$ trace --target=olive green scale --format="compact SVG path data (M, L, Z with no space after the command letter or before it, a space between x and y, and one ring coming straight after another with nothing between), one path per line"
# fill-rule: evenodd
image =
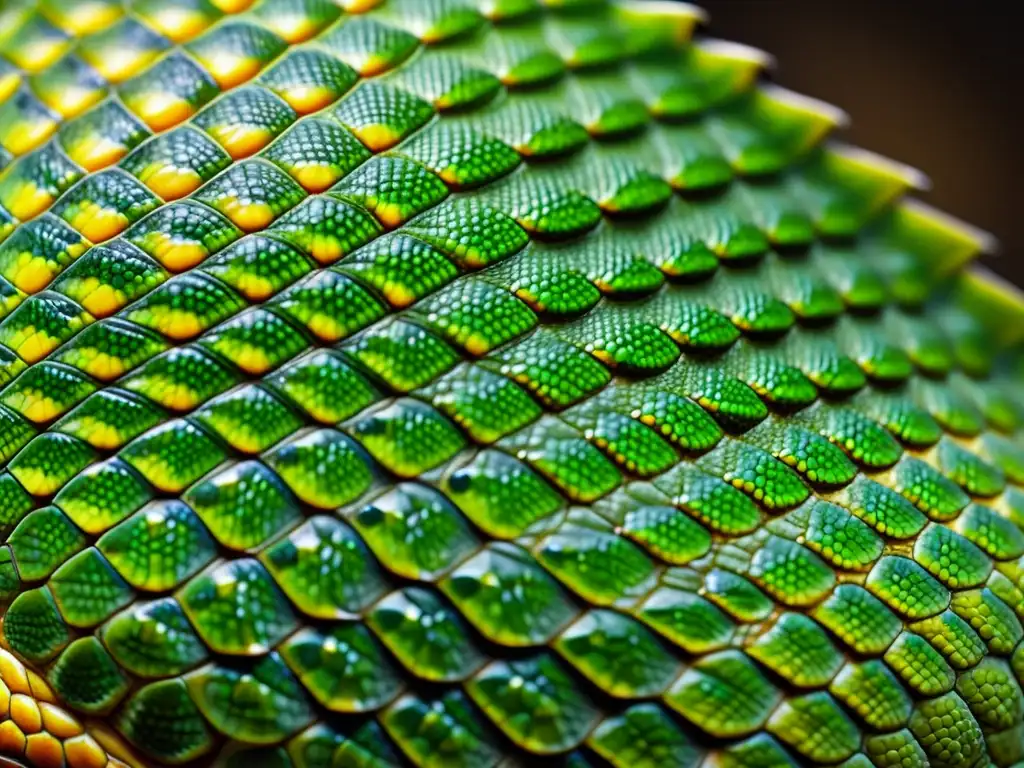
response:
M0 643L30 670L36 704L1 661L0 754L32 766L209 765L326 768L570 766L574 768L1007 767L1024 763L1024 299L969 264L990 238L908 196L923 181L914 170L832 140L841 112L763 81L766 54L697 34L702 12L682 3L592 0L17 0L0 8Z

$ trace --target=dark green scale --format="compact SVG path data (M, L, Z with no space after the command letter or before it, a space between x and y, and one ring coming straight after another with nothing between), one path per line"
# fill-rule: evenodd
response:
M983 638L991 654L1007 655L1024 634L1019 620L1012 609L989 589L984 588L960 592L953 595L949 606L955 613L970 624L972 628Z
M28 368L5 388L0 396L0 402L12 410L35 422L48 420L69 410L95 390L95 386L88 377L73 368L45 361L39 364ZM49 398L53 405L40 412L38 401L43 398Z
M781 511L802 503L809 496L809 491L793 470L761 449L734 440L725 440L714 450L698 460L697 465L703 470L719 477L750 496L770 511Z
M502 645L516 647L527 647L547 642L577 615L578 610L555 580L546 574L530 554L517 546L501 543L490 545L462 564L440 582L441 589L472 625L486 638Z
M51 592L46 586L22 591L11 603L5 611L5 636L12 647L24 658L33 663L46 663L63 650L71 640L70 630L60 616Z
M420 581L433 582L459 562L465 559L479 547L480 542L462 515L446 498L435 491L412 484L402 484L351 515L352 524L385 568L401 577Z
M830 684L829 689L833 696L848 707L870 728L890 732L906 724L912 711L912 700L893 673L879 660L873 659L863 663L848 662Z
M128 229L124 234L124 238L164 264L175 246L186 246L195 248L200 255L199 262L241 236L241 232L227 220L203 205L187 201L166 204ZM195 145L189 141L190 147Z
M412 695L402 697L386 710L383 716L384 726L406 755L420 761L443 760L452 765L472 765L476 762L497 759L499 754L493 745L493 731L486 729L464 694L455 691L438 700L424 700Z
M447 196L448 192L442 180L423 165L396 155L376 156L333 187L331 192L359 204L374 214L386 228L393 228L408 221L416 215L436 205Z
M738 651L730 650L704 656L680 677L666 695L666 702L675 710L707 732L719 737L734 737L747 735L758 731L781 700L781 694L764 676L747 656Z
M614 465L596 448L584 439L582 434L561 420L547 415L529 426L499 441L497 446L530 466L552 483L565 497L574 502L591 503L611 492L622 482L621 475Z
M843 662L841 654L819 625L802 614L784 612L769 630L758 638L748 649L748 653L788 682L801 688L813 688L825 685L836 676Z
M314 717L312 704L298 681L276 652L242 665L222 666L215 663L201 667L184 677L189 696L201 714L217 730L237 733L248 743L273 743L311 723ZM255 693L235 704L240 692L250 690Z
M554 259L545 258L535 250L529 248L522 253L510 259L503 264L484 272L481 277L497 284L513 293L537 313L549 316L574 316L594 306L601 299L601 293L584 275L575 270L567 269L565 265Z
M239 559L213 567L188 583L181 593L182 606L199 635L212 650L223 653L253 656L274 645L294 629L295 618L284 596L274 584L265 568L257 560ZM236 608L240 605L249 606L246 615L240 615Z
M21 484L35 496L48 496L58 491L76 474L95 460L96 452L88 443L75 437L57 432L49 432L35 436L8 464L8 469Z
M248 373L262 373L275 368L306 349L308 339L293 326L274 313L258 308L241 313L202 337L198 344Z
M371 287L393 307L399 308L405 307L426 296L452 280L459 274L458 269L440 252L425 243L400 232L384 236L367 244L342 260L335 268L341 273L349 275Z
M620 408L617 412L604 410L605 401L597 403L589 402L571 408L563 414L563 420L568 424L584 432L588 440L613 461L628 472L641 477L651 477L672 466L677 461L677 454L670 444L648 425L649 420L642 421ZM717 436L714 429L695 420L694 431L706 426L712 441Z
M655 565L642 549L625 538L617 536L609 524L590 512L572 511L554 531L539 542L534 551L538 560L567 587L590 603L598 605L625 604L645 593L655 583Z
M348 98L331 111L332 116L340 123L351 130L370 150L377 151L391 148L428 122L435 112L430 104L411 93L382 81L367 81L359 85ZM360 20L350 21L346 26L359 26Z
M43 262L48 273L55 275L67 268L88 247L80 235L62 220L50 214L45 214L20 227L0 245L0 274L14 285L32 289L23 276L22 270L26 263L37 259Z
M462 191L490 183L513 171L520 164L520 157L510 146L498 140L481 134L462 124L445 122L437 123L401 145L399 152L423 164L435 173L453 189Z
M92 395L56 423L54 429L81 439L97 448L107 450L119 448L133 438L159 423L166 416L166 411L146 401L136 398L116 389L108 389Z
M413 396L421 396L428 400L463 429L478 443L488 444L522 427L540 415L542 409L521 388L508 379L474 364L466 364L455 368L434 381L425 388L413 392Z
M418 46L418 42L413 35L377 18L357 16L345 19L326 33L320 40L325 48L363 74L375 74L394 68L411 54Z
M640 485L627 487L627 492L639 501L645 501L649 498L674 505L712 531L729 536L744 534L757 528L760 522L760 513L758 508L749 498L733 486L688 464L679 464L667 473L655 479L649 487Z
M725 648L736 635L736 623L713 602L695 593L696 581L687 571L675 574L682 577L683 583L677 585L668 578L669 583L658 587L639 605L634 609L637 618L675 646L690 654L701 655Z
M593 358L547 331L542 330L509 346L491 353L482 364L489 369L506 376L523 386L549 407L566 407L593 394L607 383L611 374Z
M29 189L51 200L55 199L82 177L82 172L77 166L61 153L55 144L49 144L41 150L13 162L9 166L4 168L4 176L0 183L0 204L18 210L20 195Z
M286 53L261 75L260 80L261 84L286 99L291 91L298 88L309 88L326 89L327 95L326 100L333 101L339 97L356 82L357 76L350 66L322 51L307 49L298 49Z
M152 490L126 463L115 457L92 465L75 476L54 498L54 504L70 517L77 526L88 534L102 533L147 502L152 496Z
M597 310L560 329L559 335L600 360L618 373L641 376L665 370L675 362L680 353L672 339L660 329L649 323L632 321L628 316L624 318L614 311L603 311Z
M203 263L202 271L219 279L252 301L266 300L311 271L311 264L295 249L275 239L258 235L242 238Z
M265 549L261 558L268 571L288 597L303 614L320 619L352 619L388 592L389 583L362 538L347 525L332 517L315 516L292 531L288 536L278 540Z
M347 436L333 429L323 428L296 435L273 448L265 457L268 464L281 478L301 501L311 506L328 510L342 506L362 495L373 484L374 468L366 454Z
M386 321L371 328L341 346L346 357L371 372L390 389L397 392L407 392L427 384L454 366L458 360L455 350L437 334L404 319Z
M112 655L127 670L144 678L178 674L202 662L208 654L186 619L178 603L172 598L163 598L148 602L140 602L129 611L121 613L105 624L101 632L101 639Z
M386 311L382 302L356 281L337 271L325 270L310 275L274 297L268 305L324 341L333 342L352 334L384 316Z
M348 431L376 461L392 474L400 478L414 478L439 466L455 456L466 444L462 435L450 421L429 405L413 399L400 399L392 404L355 419Z
M856 468L841 452L825 438L799 426L779 421L766 421L745 435L745 440L770 453L776 458L792 468L813 485L826 488L845 485L856 476Z
M256 86L251 86L233 91L197 115L193 122L220 143L234 149L233 142L240 132L249 131L264 133L270 141L285 130L296 118L295 112L282 100L263 88ZM240 146L237 151L245 152Z
M322 633L314 629L304 629L281 644L282 657L306 689L319 704L333 712L358 712L378 709L393 700L402 688L401 677L369 630L361 623L347 623L338 625Z
M178 340L192 337L230 316L242 308L242 300L233 290L222 283L201 273L189 273L170 280L129 308L125 315L126 319L156 331L167 337Z
M122 608L133 602L135 594L127 582L119 576L110 563L97 549L89 547L71 558L52 575L49 583L59 610L67 624L77 627L93 627Z
M779 358L761 348L750 345L737 345L730 350L722 361L724 370L744 382L769 404L781 410L798 409L811 404L817 398L817 391L813 383L798 368L788 365Z
M671 565L683 565L706 554L711 548L711 535L706 529L673 507L644 504L640 501L620 493L605 506L597 507L598 513L617 526L621 533L646 550L650 555Z
M4 472L0 477L0 500L3 504L0 508L4 511L0 520L0 525L6 536L25 515L34 508L34 503L31 497L9 472Z
M331 264L382 233L382 228L375 218L359 206L342 199L324 195L311 197L276 221L268 231L295 246L322 264Z
M528 241L526 234L504 212L479 203L469 196L449 199L428 211L403 227L404 231L442 251L461 267L471 269L490 265L507 258L524 247Z
M945 477L930 465L917 459L907 457L894 468L894 488L923 512L933 519L944 522L955 518L969 502L969 497L953 482Z
M136 588L148 592L162 592L177 586L212 560L217 552L212 538L195 513L181 501L164 501L148 504L131 516L105 533L96 544L98 549L122 577Z
M139 473L152 485L161 491L179 493L225 459L225 451L209 434L186 420L166 422L137 438L119 451L119 457Z
M316 350L284 365L267 379L267 383L308 416L318 422L326 424L335 424L353 415L380 398L380 394L372 383L340 354L331 350ZM341 399L334 396L335 391L344 395Z
M223 362L195 347L175 347L149 360L120 382L123 387L167 408L175 410L187 410L232 386L238 379Z
M467 684L467 692L488 717L508 736L524 744L533 751L541 754L562 752L580 743L596 723L599 713L575 688L571 677L553 656L546 652L520 661L496 661L486 667ZM531 712L529 718L508 718L512 712Z
M317 191L327 188L371 157L371 153L347 130L336 123L321 119L301 121L265 151L264 156L285 170L306 186ZM313 171L320 171L324 176L313 175Z
M859 747L860 733L856 726L827 692L820 691L787 699L771 717L766 729L807 759L817 762L831 762L849 757Z
M770 528L775 532L785 536L796 535L799 540L815 552L830 561L834 567L854 571L866 571L882 554L885 542L871 530L869 526L840 506L819 500L804 505L778 521L770 524Z
M680 729L663 708L656 704L643 703L632 706L616 717L608 718L592 733L587 742L588 746L616 768L625 768L630 765L647 765L666 768L672 765L690 765L700 759L701 751L695 742Z
M151 291L167 279L168 275L157 263L143 253L121 240L113 240L107 244L90 249L52 284L54 290L66 296L86 308L96 317L105 317Z
M367 618L367 624L407 670L419 678L437 682L451 682L465 680L483 665L486 657L475 647L464 621L436 591L419 587L410 587L391 593L377 604Z
M222 545L238 551L258 548L277 532L289 528L299 520L298 506L294 498L280 478L262 463L251 459L227 467L192 487L181 497L199 516L210 532Z
M49 506L30 512L12 532L7 539L15 562L19 564L19 573L23 580L33 582L48 576L71 555L80 550L85 545L85 536L57 507Z
M130 682L114 660L95 637L83 637L71 643L61 654L49 671L48 680L61 697L70 705L83 712L102 714L110 712L128 691Z
M255 59L266 64L281 54L286 47L283 41L273 33L248 20L229 21L196 39L185 47L187 51L204 63L221 55L231 55Z

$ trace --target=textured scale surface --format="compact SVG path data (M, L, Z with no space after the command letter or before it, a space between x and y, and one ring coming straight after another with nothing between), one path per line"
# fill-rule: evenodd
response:
M40 768L126 766L720 768L983 768L1024 766L1024 300L968 263L992 244L985 235L912 199L920 174L831 138L841 113L765 81L766 54L700 34L701 11L685 4L608 0L11 0L0 4L0 763Z

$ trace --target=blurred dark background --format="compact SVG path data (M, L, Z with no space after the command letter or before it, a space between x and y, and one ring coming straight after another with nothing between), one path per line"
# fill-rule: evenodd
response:
M985 260L991 268L1024 287L1024 201L1024 45L1011 3L999 0L695 0L711 17L705 34L752 45L772 53L778 61L773 79L783 86L820 98L845 110L852 120L842 139L917 167L931 177L932 189L923 199L994 234L1001 243L1000 255Z

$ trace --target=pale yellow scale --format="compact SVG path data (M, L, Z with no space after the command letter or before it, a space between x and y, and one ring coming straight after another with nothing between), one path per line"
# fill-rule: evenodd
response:
M89 240L96 244L110 239L121 233L130 223L129 219L122 213L114 208L105 207L94 201L83 201L73 206L69 207L65 217L69 224Z
M124 145L100 134L94 134L79 140L72 145L64 148L69 158L88 172L100 170L117 162L127 154L128 148Z
M139 72L157 58L161 53L158 49L146 48L139 48L123 44L116 48L106 46L82 49L79 53L104 79L111 83L120 83Z
M58 123L55 119L39 115L28 117L14 121L0 130L0 143L13 154L17 156L23 155L39 146L53 135L58 127Z
M173 272L183 272L196 266L209 256L209 251L200 243L193 240L186 240L169 233L154 231L147 234L143 241L145 250L167 269Z
M8 183L3 183L0 193L0 205L21 221L26 221L33 218L47 210L55 202L55 197L47 190L26 179L22 179Z
M149 26L175 43L180 44L188 41L207 29L214 20L211 16L199 8L191 8L176 6L155 7L141 16Z
M324 191L335 184L342 176L340 170L329 165L312 161L300 163L290 170L290 174L307 192L316 193Z
M201 186L203 180L197 172L190 168L181 168L163 164L155 163L146 167L139 173L138 178L157 195L166 201L173 201L189 195Z
M156 91L129 95L125 100L126 106L146 123L154 131L164 131L191 117L195 111L193 105L187 100L179 96L169 93Z
M286 87L275 92L294 110L301 115L309 114L320 110L337 100L338 94L332 89L320 86L302 84Z
M243 159L252 155L267 146L274 137L273 133L265 128L248 125L239 125L221 124L208 129L209 134L226 150L233 160Z
M231 196L218 201L218 209L223 213L237 226L245 232L255 232L266 228L274 219L274 213L270 205L264 202L243 202Z
M208 55L202 54L196 54L196 58L203 67L215 80L222 90L227 90L247 81L259 73L263 63L257 58L227 51L217 51Z

